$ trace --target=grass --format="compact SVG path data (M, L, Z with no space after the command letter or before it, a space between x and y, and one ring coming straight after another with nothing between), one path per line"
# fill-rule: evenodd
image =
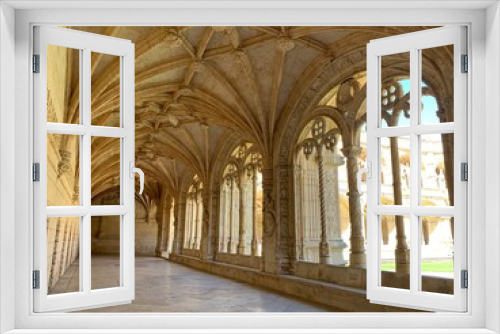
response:
M422 272L453 272L453 260L450 259L446 260L428 260L422 262ZM381 265L382 271L395 271L395 261L384 261Z

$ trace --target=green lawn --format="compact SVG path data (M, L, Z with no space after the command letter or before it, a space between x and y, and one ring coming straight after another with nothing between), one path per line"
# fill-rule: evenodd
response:
M426 260L428 261L423 261L422 266L422 272L453 272L453 260ZM389 260L382 262L381 267L382 271L395 271L395 262Z

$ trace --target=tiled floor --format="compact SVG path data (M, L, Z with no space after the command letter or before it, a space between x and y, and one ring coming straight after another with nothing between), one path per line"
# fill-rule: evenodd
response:
M155 257L136 257L136 299L130 304L94 309L82 312L338 312L342 310L330 308L264 289L190 268ZM116 277L107 273L113 273L115 258L103 256L93 257L93 264L92 286L108 286L114 284ZM67 287L76 286L78 277L75 272L79 264L74 263L73 268L69 269L60 281ZM59 293L63 288L58 283L55 288Z

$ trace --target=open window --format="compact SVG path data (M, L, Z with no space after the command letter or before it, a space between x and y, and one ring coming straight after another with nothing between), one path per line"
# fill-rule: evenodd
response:
M130 41L60 28L40 26L34 28L33 80L34 86L34 164L33 168L34 184L34 311L41 312L77 310L130 302L134 297L134 204L135 172L143 173L134 167L134 45ZM110 272L101 280L92 279L93 258L92 253L92 234L96 219L105 220L108 225L116 225L112 247L116 261L106 265ZM119 190L119 196L105 203L91 203L92 195L100 185L112 181ZM111 95L98 97L108 100L112 113L92 107L98 92L108 85L114 85ZM54 282L67 270L73 271L63 293L54 288ZM106 66L108 82L97 82L92 76L96 66ZM112 114L112 119L97 123L104 114ZM141 176L141 189L144 184Z
M455 26L435 29L371 41L367 48L368 91L367 110L368 165L371 166L367 180L368 196L367 223L368 238L367 285L367 295L370 302L428 310L466 311L467 290L464 285L467 272L466 243L467 206L466 189L467 148L466 141L466 108L467 104L466 83L466 28ZM448 201L444 203L431 203L432 194L425 191L423 171L432 167L437 176L443 176L441 187L448 192ZM391 258L392 268L384 259L384 224L388 217L394 218L397 245ZM446 244L442 242L429 249L429 228L433 226L430 222L437 222L449 227L450 239ZM427 98L438 91L440 98L435 109L431 112ZM381 173L392 176L392 186L389 190L382 188ZM390 160L391 171L382 170L381 159ZM389 69L385 67L386 59L397 60L398 65ZM438 49L445 49L448 57L436 57ZM406 159L404 172L401 163L401 158ZM446 78L440 83L436 77ZM440 258L439 265L435 259Z

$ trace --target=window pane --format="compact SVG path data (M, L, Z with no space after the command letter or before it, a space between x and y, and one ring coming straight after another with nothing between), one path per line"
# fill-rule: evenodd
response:
M431 135L421 135L421 205L424 206L448 206L452 205L454 176L453 171L453 152L454 134L435 134ZM447 148L445 154L444 147Z
M91 233L92 237L91 254L91 290L116 287L121 286L120 281L120 268L121 220L121 216L92 216L91 221Z
M91 125L120 127L120 57L112 55L99 53L95 52L91 52L92 75L91 80L92 86L91 97L92 101L91 106ZM99 73L97 76L95 73Z
M432 124L448 122L453 122L454 118L453 102L454 76L454 62L453 57L454 49L453 45L447 45L433 48L421 49L422 73L422 101L421 124ZM439 90L442 100L439 105L435 97ZM439 80L436 80L436 73L439 73Z
M380 99L381 105L381 127L406 126L410 126L410 108L409 104L410 88L410 52L381 56L381 95Z
M422 291L449 294L453 294L454 263L453 258L454 249L453 242L453 218L449 217L428 217L421 217L421 230L422 234L421 257Z
M47 220L47 290L49 295L80 291L79 247L80 232L80 217L49 217Z
M80 94L79 87L80 50L59 46L51 45L47 45L47 122L76 124L80 124L79 105Z
M47 206L76 206L80 205L80 198L79 181L80 177L79 154L80 137L76 135L53 134L49 133L47 136Z
M410 221L409 216L396 216L382 215L380 218L379 232L380 230L380 240L381 286L386 287L390 287L402 289L410 289L410 283Z
M98 196L105 191L120 194L120 138L92 137L91 151L92 153L91 161L92 195L92 205L121 205L120 196Z
M403 136L401 137L384 137L380 139L381 169L381 194L380 205L410 205L410 140L409 136Z

